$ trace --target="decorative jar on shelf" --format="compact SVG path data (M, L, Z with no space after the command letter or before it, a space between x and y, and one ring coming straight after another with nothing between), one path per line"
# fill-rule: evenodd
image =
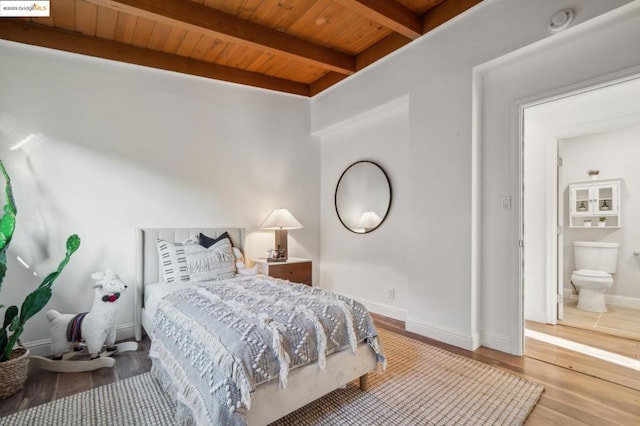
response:
M593 222L589 219L590 220L584 220L583 225L585 227L591 227L592 223Z

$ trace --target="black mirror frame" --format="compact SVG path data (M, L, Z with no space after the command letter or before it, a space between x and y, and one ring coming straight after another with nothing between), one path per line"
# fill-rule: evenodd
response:
M338 180L334 194L334 205L336 212L336 214L340 222L345 228L351 232L356 234L361 235L373 232L381 226L385 221L389 215L391 209L393 197L391 182L385 170L377 163L373 161L367 160L361 160L353 163L348 166L343 172ZM338 189L343 178L348 171L354 166L362 163L369 163L377 167L383 174L386 179L389 190L389 199L387 209L384 216L380 222L376 227L364 232L359 232L355 231L346 225L342 219L338 210L337 201Z

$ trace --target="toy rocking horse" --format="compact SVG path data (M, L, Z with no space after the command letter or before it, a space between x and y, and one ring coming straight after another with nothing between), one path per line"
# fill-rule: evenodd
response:
M31 362L36 366L43 369L60 372L75 372L88 371L115 365L115 359L109 357L116 352L133 351L137 350L137 342L126 342L115 345L117 308L120 295L128 287L117 275L109 269L105 272L96 272L90 276L96 281L92 286L96 291L91 311L75 315L71 314L61 314L53 309L46 313L47 318L51 324L51 347L54 354L53 359L35 356L31 358ZM90 360L76 360L81 355L85 354L85 346L90 355ZM104 352L100 350L106 345ZM73 348L74 352L68 352Z

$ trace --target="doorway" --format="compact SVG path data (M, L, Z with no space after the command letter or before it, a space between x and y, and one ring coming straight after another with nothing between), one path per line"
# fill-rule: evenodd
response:
M636 233L633 218L639 216L632 198L640 196L640 172L636 182L636 165L632 163L626 168L629 158L640 154L640 75L620 81L616 81L523 108L523 214L524 244L523 263L525 338L525 355L555 363L567 355L558 355L558 351L578 351L583 354L617 362L640 373L640 362L627 362L628 358L635 358L632 348L640 341L640 288L636 289L629 283L640 282L640 256L636 255L635 245L640 246L640 229ZM620 242L620 253L613 286L606 296L609 313L584 312L576 307L578 297L570 279L574 267L572 241ZM571 214L571 182L590 182L589 170L598 172L597 179L622 178L620 197L623 202L619 219L611 217L608 227L597 227L598 216L589 217L589 228ZM617 141L630 137L633 143L619 148ZM606 367L595 371L583 371L593 375L607 374ZM618 151L618 159L611 155L614 150Z

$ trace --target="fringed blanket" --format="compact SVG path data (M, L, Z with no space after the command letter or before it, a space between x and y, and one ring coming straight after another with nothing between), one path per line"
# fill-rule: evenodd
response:
M348 348L355 353L360 342L367 342L378 356L378 361L385 367L385 361L374 324L366 309L356 301L322 289L299 284L293 284L267 277L259 276L204 283L177 291L165 297L158 306L154 319L154 338L150 352L153 363L152 372L176 398L178 405L177 419L180 423L239 425L246 425L246 415L251 403L251 394L259 384L277 377L281 387L286 387L289 369L312 362L324 369L326 355L341 349Z

